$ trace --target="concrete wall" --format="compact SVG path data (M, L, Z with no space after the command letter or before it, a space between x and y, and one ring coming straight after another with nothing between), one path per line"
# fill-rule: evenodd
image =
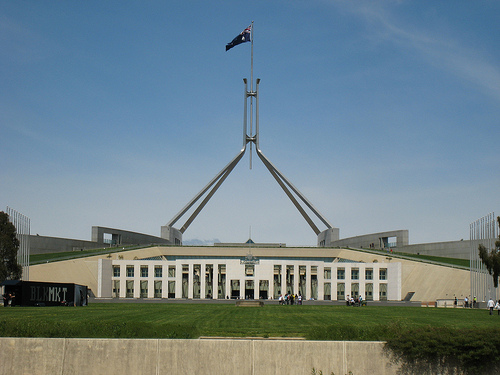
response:
M162 226L161 229L161 237L164 239L168 240L169 243L176 245L182 245L182 233L180 230L170 226Z
M397 374L397 367L392 367L382 351L384 343L380 342L351 342L288 340L214 339L182 340L147 339L99 339L29 338L0 338L0 373L12 375L76 374L85 375L104 374L113 375L137 374L148 375L166 374L263 375L299 375L310 374L313 368L325 374L346 374L351 370L353 374L388 375Z
M330 228L325 230L318 234L317 239L317 246L320 247L331 246L331 243L335 241L339 240L340 231L339 228Z
M332 239L331 243L325 246L340 247L367 248L367 249L373 246L374 248L379 249L386 247L386 241L394 237L396 238L396 242L398 247L408 245L409 241L409 230L395 230L397 231L382 232L346 238L334 241Z
M104 233L112 235L114 239L119 239L114 245L133 245L138 244L142 245L157 244L169 244L168 240L150 235L127 231L117 229L93 226L92 229L92 241L80 240L44 236L34 235L29 235L30 250L30 254L40 254L66 252L100 248L111 245L104 242Z
M131 245L138 244L142 245L151 244L167 244L171 242L163 238L140 233L105 227L93 226L92 229L92 241L97 243L104 244L104 234L108 234L112 235L113 245Z
M396 251L405 253L425 255L465 259L470 260L470 254L471 240L462 240L460 241L453 241L432 243L416 244L408 245L396 248Z
M102 247L102 245L96 242L81 240L69 239L53 237L42 236L36 235L29 235L30 247L30 255L39 254L53 253L64 252L77 251L87 249L92 249Z

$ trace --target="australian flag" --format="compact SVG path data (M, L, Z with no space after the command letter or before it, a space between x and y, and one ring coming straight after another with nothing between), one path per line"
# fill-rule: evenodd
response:
M237 45L246 42L250 42L251 40L251 28L252 26L250 25L231 41L230 43L226 44L226 51L227 51Z

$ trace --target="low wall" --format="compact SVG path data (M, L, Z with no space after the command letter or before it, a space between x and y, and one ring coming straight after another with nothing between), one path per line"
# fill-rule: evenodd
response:
M396 251L406 253L434 256L457 258L470 260L471 242L470 240L462 240L460 241L454 241L430 243L416 244L408 245L396 248Z
M52 253L65 252L76 251L88 249L94 249L103 246L98 243L89 241L52 237L33 235L29 235L30 247L30 255Z
M390 365L382 350L384 344L380 342L324 341L257 339L208 339L186 340L151 339L88 339L40 338L0 338L0 373L12 375L23 374L81 374L120 374L204 374L273 375L277 374L296 375L310 374L313 368L326 374L348 374L349 370L355 375L364 374L377 375L396 374L397 368Z

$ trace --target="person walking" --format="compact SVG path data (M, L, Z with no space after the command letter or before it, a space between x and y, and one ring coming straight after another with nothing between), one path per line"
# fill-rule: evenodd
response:
M492 315L493 315L493 311L495 304L491 297L487 303L487 307L489 308L489 314Z

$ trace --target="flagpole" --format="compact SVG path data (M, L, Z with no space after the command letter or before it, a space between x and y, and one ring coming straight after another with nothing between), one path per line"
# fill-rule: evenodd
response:
M251 80L250 91L252 95L250 95L250 137L253 137L253 125L252 127L253 122L253 47L254 39L253 35L254 31L254 21L252 21L251 26L251 38L250 36L251 42ZM252 143L250 143L250 151L249 160L250 166L249 164L249 169L252 169Z
M251 90L253 93L253 54L254 36L254 21L252 21L251 26Z

